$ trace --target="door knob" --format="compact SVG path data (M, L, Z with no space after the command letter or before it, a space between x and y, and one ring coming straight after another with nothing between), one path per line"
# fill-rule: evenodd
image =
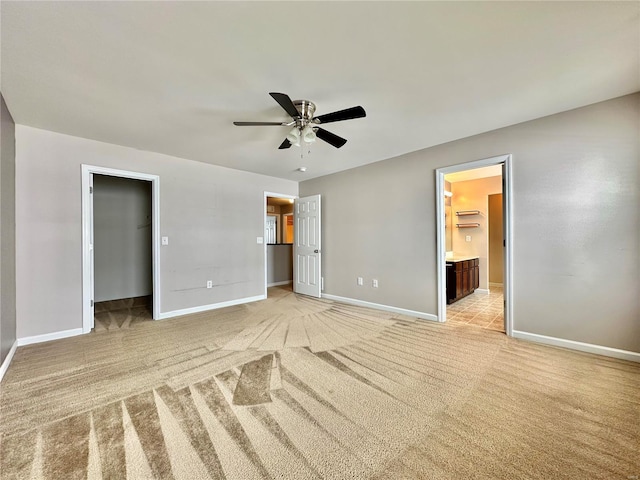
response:
M317 248L315 251L314 249L314 253L319 253L319 251Z

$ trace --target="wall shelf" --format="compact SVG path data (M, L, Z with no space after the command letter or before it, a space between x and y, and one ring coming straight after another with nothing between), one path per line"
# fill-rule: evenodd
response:
M480 224L478 223L465 223L461 224L456 224L456 227L459 228L476 228L480 226Z
M464 211L458 211L456 212L456 216L462 216L477 215L481 214L479 210L466 210Z

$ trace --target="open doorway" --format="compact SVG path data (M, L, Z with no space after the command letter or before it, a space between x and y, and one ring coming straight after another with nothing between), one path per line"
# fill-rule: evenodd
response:
M281 194L265 192L265 296L269 296L274 287L291 290L293 281L293 253L294 231L293 213L295 197Z
M159 243L159 176L87 165L82 165L82 252L83 278L82 283L83 333L89 333L93 328L109 330L129 326L132 320L125 311L115 316L104 315L104 320L96 323L95 314L114 308L139 310L146 309L145 318L159 318L160 310ZM95 188L99 189L97 206L95 202ZM136 265L133 271L128 269L131 263ZM101 249L96 258L97 248ZM96 223L96 214L100 217Z
M506 155L436 170L436 180L438 219L438 306L439 320L471 324L511 334L512 329L511 274L511 249L510 218L511 206L510 183L510 155Z
M473 325L492 330L504 332L504 310L502 270L498 276L493 268L503 264L502 203L497 204L491 199L502 198L502 169L500 164L445 174L445 227L447 249L446 258L447 321ZM492 274L498 282L490 283ZM499 232L495 227L500 224Z
M152 185L150 181L104 175L93 174L93 240L94 262L94 332L126 329L139 322L152 320L153 288L152 245Z

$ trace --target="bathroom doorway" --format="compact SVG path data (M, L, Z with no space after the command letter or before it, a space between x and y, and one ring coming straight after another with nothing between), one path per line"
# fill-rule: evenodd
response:
M436 170L436 176L438 219L438 278L439 298L438 313L439 320L474 325L511 334L512 328L511 312L512 308L510 283L511 279L510 192L510 155L507 155Z

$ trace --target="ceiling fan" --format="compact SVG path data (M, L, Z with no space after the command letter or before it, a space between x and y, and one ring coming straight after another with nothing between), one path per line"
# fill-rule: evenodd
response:
M232 122L237 126L293 126L278 149L287 149L293 145L300 146L300 142L313 143L316 137L339 149L348 141L320 127L320 124L365 117L366 113L362 106L358 106L314 117L314 113L316 108L315 104L307 100L300 100L292 101L287 94L273 92L269 93L287 113L292 117L292 121L286 122Z

